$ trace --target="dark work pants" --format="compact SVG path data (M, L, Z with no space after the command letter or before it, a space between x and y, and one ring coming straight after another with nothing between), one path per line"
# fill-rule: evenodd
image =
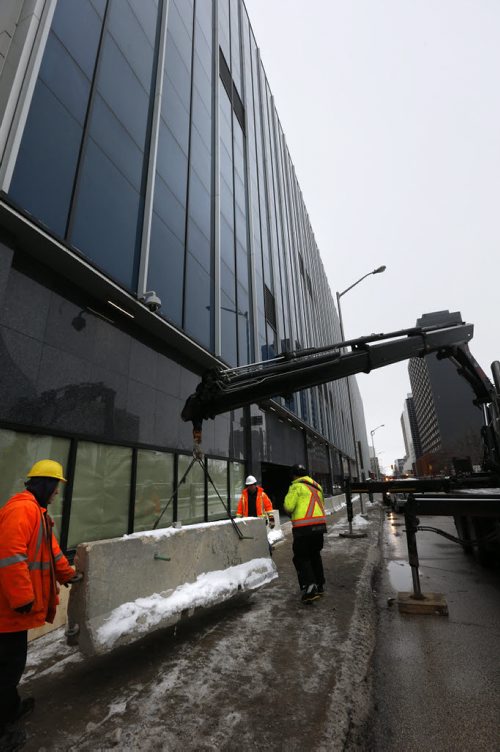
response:
M26 664L27 654L27 630L16 632L0 633L0 733L5 724L14 720L18 711L20 700L17 688Z
M324 535L323 531L305 532L303 528L293 534L293 562L296 569L300 588L306 588L310 585L315 584L321 587L325 582L321 554L323 546L323 539Z

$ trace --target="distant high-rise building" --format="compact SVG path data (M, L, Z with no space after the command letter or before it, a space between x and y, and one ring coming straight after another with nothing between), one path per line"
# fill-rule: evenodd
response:
M433 354L425 358L412 358L409 362L409 373L412 390L420 447L415 449L417 472L424 475L453 472L453 460L467 461L470 465L480 465L482 458L481 428L483 424L483 418L481 410L473 404L473 393L466 381L460 377L452 363L448 359L440 360ZM441 311L437 313L425 314L417 321L417 326L429 326L447 321L451 324L459 323L462 319L460 312Z
M404 472L416 473L416 459L422 454L414 401L413 396L409 393L404 403L403 413L401 415L401 422L406 454L404 466Z

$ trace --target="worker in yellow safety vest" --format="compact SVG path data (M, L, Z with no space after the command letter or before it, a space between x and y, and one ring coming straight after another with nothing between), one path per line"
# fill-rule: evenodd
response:
M310 603L324 594L325 581L321 553L326 524L323 492L321 486L308 475L306 469L301 465L294 465L291 470L292 476L292 482L284 501L284 509L291 516L293 537L293 562L296 569L303 602Z
M261 486L258 485L256 478L252 475L248 475L245 481L245 487L238 502L236 514L241 517L259 517L268 518L271 527L274 527L274 518L271 513L273 508L271 501Z

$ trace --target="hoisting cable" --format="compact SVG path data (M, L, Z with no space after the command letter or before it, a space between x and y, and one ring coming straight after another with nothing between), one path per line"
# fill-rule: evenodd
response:
M214 483L208 471L208 468L205 467L206 474L225 510L237 534L240 539L253 539L253 536L245 536L239 528L230 512L229 508L225 504ZM198 460L202 466L201 460Z
M240 539L252 539L252 536L245 536L242 532L232 516L229 509L224 502L215 485L208 471L201 458L199 450L195 450L191 461L180 481L178 483L171 496L168 500L160 515L155 522L152 529L156 529L161 519L181 486L184 482L194 463L198 462L203 471L212 485L218 497L230 520L235 531Z
M155 522L152 529L156 529L162 517L181 486L184 482L190 470L197 458L198 457L194 456L193 457L187 469L171 495L157 520Z

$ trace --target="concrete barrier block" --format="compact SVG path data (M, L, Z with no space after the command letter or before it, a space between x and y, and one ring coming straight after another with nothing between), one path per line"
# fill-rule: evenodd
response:
M79 544L75 561L78 570L84 573L83 582L72 587L68 608L68 633L86 655L101 654L141 638L155 630L169 626L193 615L197 610L218 604L240 593L257 588L279 576L271 558L264 520L254 518L246 518L235 521L245 538L240 539L229 520L138 533L120 538Z

